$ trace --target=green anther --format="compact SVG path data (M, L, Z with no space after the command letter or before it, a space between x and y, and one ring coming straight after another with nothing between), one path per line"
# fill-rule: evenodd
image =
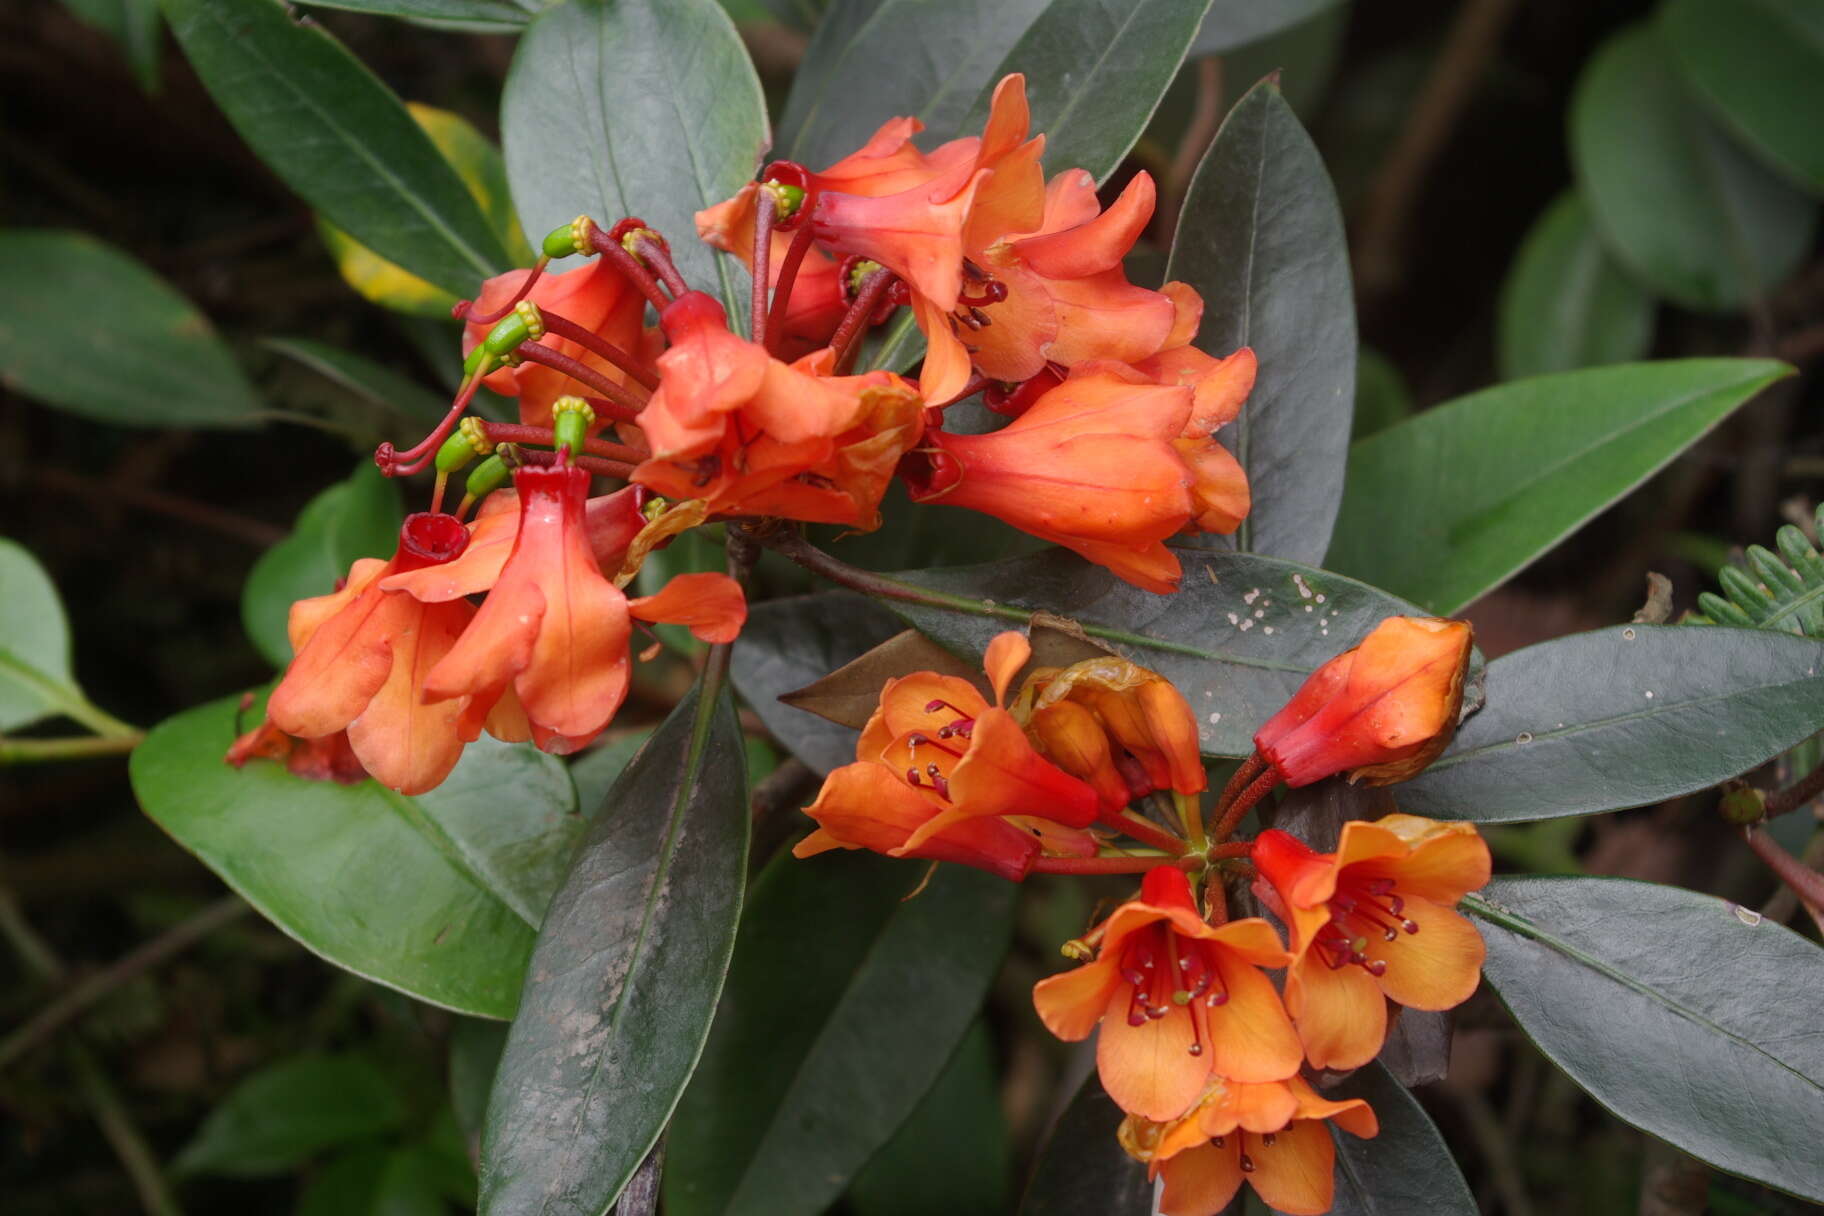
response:
M542 250L548 258L559 258L581 253L589 256L596 252L589 238L589 232L595 226L593 220L586 215L580 215L570 223L554 229L543 238Z
M566 396L558 399L552 406L553 415L554 447L560 450L566 448L573 454L581 453L587 440L589 428L595 420L594 410L581 397Z
M497 358L510 354L522 343L532 338L531 327L525 314L516 307L514 311L501 319L488 334L482 345Z
M506 484L511 475L511 466L497 453L486 458L470 472L465 485L465 497L477 500Z
M438 452L435 463L438 473L445 474L461 470L474 460L478 453L475 445L468 434L462 430L458 430L447 438Z
M518 302L515 306L515 312L526 321L529 339L536 342L546 334L546 325L538 307L532 300L526 299Z
M859 294L867 277L882 268L879 263L869 260L857 261L851 269L848 286L851 294Z
M643 505L642 512L649 521L656 520L668 510L670 504L663 496L654 495Z
M801 187L781 182L767 182L763 188L769 192L774 202L776 215L779 220L788 220L796 214L802 205L805 198L805 190Z

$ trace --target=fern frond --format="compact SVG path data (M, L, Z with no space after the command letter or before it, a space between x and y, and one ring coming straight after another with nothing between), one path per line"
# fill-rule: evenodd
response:
M1747 570L1729 565L1720 570L1717 578L1723 593L1703 592L1698 597L1698 607L1709 623L1761 628L1824 638L1824 557L1800 528L1788 524L1776 534L1777 553L1760 546L1750 546L1745 553ZM1824 505L1816 512L1820 534L1824 534Z

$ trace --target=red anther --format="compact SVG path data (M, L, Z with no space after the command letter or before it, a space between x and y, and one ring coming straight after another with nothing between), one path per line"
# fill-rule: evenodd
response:
M988 280L982 284L980 293L972 295L966 291L958 295L959 304L967 306L985 306L1002 302L1008 297L1008 289L1005 283L998 280Z
M1261 1136L1263 1146L1270 1147L1276 1143L1276 1133L1268 1133Z
M1256 1169L1255 1164L1252 1159L1247 1153L1244 1152L1239 1155L1239 1166L1243 1173L1251 1173Z

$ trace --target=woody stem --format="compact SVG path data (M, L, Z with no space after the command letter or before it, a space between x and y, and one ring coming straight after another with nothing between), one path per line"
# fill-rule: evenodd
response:
M549 447L554 445L555 437L553 429L519 424L487 422L483 424L483 429L489 441L495 443L523 443ZM643 459L643 454L627 446L596 438L585 439L584 449L586 453L612 460L637 462Z
M762 187L756 191L754 231L750 269L752 288L750 315L751 341L768 350L768 295L771 242L777 210L770 188Z
M639 358L602 338L575 322L544 310L541 316L547 330L555 335L577 343L623 371L647 389L656 389L659 384L659 376L656 370Z
M1809 907L1819 912L1824 912L1824 876L1793 856L1766 833L1751 826L1744 829L1744 837L1748 845L1765 864Z
M1210 838L1217 843L1227 841L1249 809L1254 806L1280 782L1281 775L1276 767L1266 763L1263 772L1234 798L1210 833Z
M1063 857L1040 856L1032 861L1031 872L1082 875L1104 875L1142 873L1161 865L1173 864L1174 858L1157 856Z
M524 342L515 350L523 359L550 367L585 385L616 406L636 416L645 403L627 390L586 365L549 347L533 342Z
M646 236L635 235L633 242L636 252L653 268L675 299L691 290L673 262L669 253L660 243Z
M1189 850L1187 842L1129 809L1124 809L1116 814L1104 817L1103 822L1150 846L1162 849L1174 856L1181 856Z
M830 343L835 353L833 374L846 376L852 368L859 349L860 341L879 302L894 277L892 272L883 267L868 274L864 279L854 301L840 323Z
M783 332L783 323L797 276L813 241L812 229L808 220L801 220L785 255L773 289L773 297L767 317L767 334L775 337Z
M1766 795L1764 802L1764 816L1771 818L1797 810L1807 805L1824 793L1824 764L1820 764L1812 772L1789 787Z
M661 290L651 271L606 232L592 225L589 234L591 244L599 254L612 262L642 293L661 315L670 302Z

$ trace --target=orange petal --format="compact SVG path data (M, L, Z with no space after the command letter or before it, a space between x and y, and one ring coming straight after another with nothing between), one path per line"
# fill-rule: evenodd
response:
M1181 1116L1199 1096L1212 1069L1208 1042L1201 1056L1190 1054L1196 1039L1191 1013L1185 1007L1173 1007L1163 1016L1135 1026L1128 1022L1129 987L1123 983L1116 987L1105 1009L1098 1041L1098 1068L1105 1090L1124 1110L1161 1123Z
M465 600L433 605L404 600L416 608L402 614L401 628L394 634L393 659L388 679L348 727L349 744L368 772L383 785L408 795L423 793L439 785L457 763L464 745L458 725L467 706L460 700L426 703L421 696L424 675L452 646L475 612Z
M1288 974L1285 1001L1305 1048L1305 1057L1315 1068L1343 1070L1364 1066L1379 1053L1387 1028L1386 1002L1379 985L1361 966L1348 965L1332 970L1315 951L1302 958Z
M1152 218L1156 200L1156 189L1149 173L1142 171L1133 177L1116 201L1096 219L1071 229L1021 240L1013 246L1026 265L1037 273L1051 279L1077 279L1118 268Z
M1322 1120L1299 1120L1274 1135L1274 1143L1268 1146L1261 1137L1247 1136L1242 1150L1249 1155L1255 1167L1247 1179L1267 1205L1288 1216L1320 1216L1330 1210L1334 1196L1335 1147L1328 1128Z
M320 626L338 613L364 591L366 586L390 567L384 559L364 558L354 562L341 588L325 595L295 601L289 610L287 624L288 636L294 655L301 651Z
M1026 636L1016 631L1004 631L991 640L984 657L984 667L994 691L996 704L1005 704L1007 686L1031 658L1032 648Z
M496 509L480 514L470 528L470 539L462 553L453 561L388 576L382 583L383 590L404 592L425 603L439 603L486 591L494 585L512 550L518 532L519 516L517 509Z
M919 375L920 391L927 401L948 402L962 391L970 379L971 361L969 352L955 334L947 310L915 290L911 302L916 323L926 339L927 349Z
M1392 942L1371 935L1363 952L1371 960L1386 959L1387 969L1378 981L1389 998L1408 1007L1427 1010L1445 1010L1464 1002L1476 989L1485 955L1485 945L1473 925L1461 914L1415 895L1405 900L1403 915L1419 926L1416 935L1399 931Z
M1216 1006L1205 1005L1211 1064L1215 1071L1238 1082L1279 1081L1296 1073L1303 1056L1302 1045L1274 987L1262 971L1236 958L1229 950L1219 949L1214 952L1223 988L1228 992L1228 1001Z
M1218 1216L1231 1202L1240 1188L1245 1176L1239 1166L1240 1147L1237 1138L1227 1140L1221 1148L1209 1143L1179 1153L1163 1163L1159 1172L1165 1181L1159 1207L1160 1216Z
M1064 1041L1080 1041L1088 1037L1102 1018L1114 992L1121 982L1113 961L1098 960L1039 981L1033 991L1034 1006L1042 1022L1053 1035Z
M1160 292L1172 300L1174 308L1174 320L1172 328L1163 344L1164 349L1187 347L1196 340L1204 309L1204 302L1199 292L1188 284L1178 281L1171 281L1161 285Z
M310 739L345 729L386 682L392 666L393 637L401 610L414 603L409 597L390 595L371 583L364 591L315 629L268 700L268 718L285 733Z
M1193 522L1197 531L1227 535L1236 531L1251 509L1251 491L1246 472L1236 457L1213 438L1174 440L1173 445L1192 474Z
M1444 905L1454 905L1463 894L1486 886L1492 869L1488 846L1474 825L1466 822L1435 821L1398 813L1377 821L1377 826L1392 831L1414 849L1408 858L1381 863L1378 867L1395 880L1400 893L1419 896Z
M629 602L628 611L636 618L652 622L686 625L699 640L711 643L730 643L737 637L746 617L745 597L738 583L727 575L716 573L688 573L675 576L655 595L636 598Z

